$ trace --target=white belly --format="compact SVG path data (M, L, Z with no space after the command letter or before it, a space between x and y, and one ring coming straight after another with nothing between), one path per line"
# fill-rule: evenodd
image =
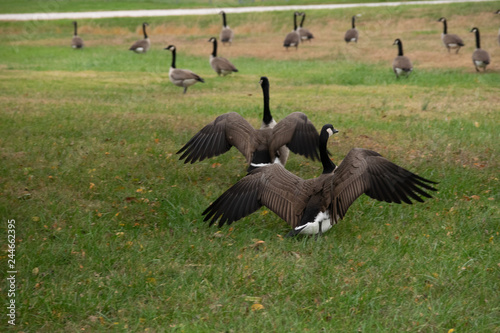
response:
M474 61L475 65L478 67L486 67L487 63L486 65L483 61Z
M301 226L295 228L295 230L301 230L298 234L303 234L314 235L319 233L320 229L320 221L321 223L321 232L323 233L327 231L332 228L332 223L328 212L322 212L318 214L313 222L309 222Z

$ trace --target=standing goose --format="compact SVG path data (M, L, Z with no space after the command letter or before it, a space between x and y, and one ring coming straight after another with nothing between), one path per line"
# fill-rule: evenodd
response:
M476 48L472 55L472 57L473 63L477 72L479 72L479 68L483 67L483 71L485 71L488 64L490 64L490 56L487 51L481 49L480 44L480 33L478 27L473 27L470 32L474 32L475 33L476 43Z
M389 161L376 152L367 149L355 148L350 151L338 167L328 158L327 143L329 136L337 132L329 123L321 129L319 145L321 159L324 172L317 178L305 180L286 170L282 165L274 164L254 170L226 191L201 214L205 215L204 221L210 220L210 226L219 220L218 225L230 224L248 215L265 206L275 213L293 228L287 236L294 236L300 234L321 234L343 219L348 209L356 199L364 193L376 200L397 203L412 203L411 199L422 202L421 196L432 198L425 190L436 191L430 184L436 183L419 176Z
M359 33L355 26L355 22L356 16L352 16L352 28L346 31L344 38L344 39L346 43L353 42L357 43L358 37L359 37Z
M442 41L444 45L448 50L449 53L451 49L457 49L456 52L457 55L460 49L460 48L464 46L463 40L457 35L455 34L448 34L447 31L447 22L446 18L442 17L436 21L441 22L443 22L443 32L441 36L442 37Z
M301 41L305 41L307 40L311 41L314 37L313 35L308 29L304 28L303 27L306 15L305 12L299 13L302 17L298 30L300 37Z
M195 83L200 82L204 83L204 81L201 77L189 70L181 69L176 69L176 48L174 45L170 45L164 49L172 51L172 61L171 66L169 70L169 77L170 81L176 85L184 88L184 95L186 92L188 87L195 84Z
M145 53L149 50L150 46L151 45L150 40L146 32L146 28L149 24L145 22L142 24L144 39L136 41L129 49L137 53Z
M403 55L403 47L402 43L400 39L396 39L393 44L394 45L398 45L398 55L393 61L393 70L396 75L397 79L401 75L403 75L408 76L412 71L413 67L411 62L409 58Z
M74 29L74 33L71 44L72 48L79 49L83 48L84 46L84 44L82 38L78 36L77 31L77 22L75 21L73 21Z
M208 41L213 43L213 51L210 57L210 65L219 76L224 76L230 74L234 72L239 72L236 68L230 61L225 58L221 57L217 57L217 41L215 37L211 37Z
M294 16L294 30L286 35L283 45L286 49L288 52L288 47L290 47L295 46L297 51L300 40L300 36L297 30L297 22L296 18L299 13L295 11Z
M185 159L185 163L199 161L225 153L234 145L245 157L249 166L248 171L272 163L277 159L281 165L285 165L289 154L289 149L293 152L314 160L319 159L318 150L319 135L316 129L306 115L300 112L295 112L287 116L276 125L269 108L269 82L267 77L261 77L260 83L263 91L264 101L263 121L260 129L254 129L245 119L235 112L226 113L218 117L202 129L187 142L176 154L182 153L180 160Z
M234 34L227 24L226 17L226 13L223 11L222 11L218 14L221 14L223 19L223 25L222 29L220 33L220 40L223 44L224 46L227 42L228 43L231 45Z
M500 46L500 30L499 28L498 37L498 43ZM496 14L500 14L500 10L498 10L494 13Z

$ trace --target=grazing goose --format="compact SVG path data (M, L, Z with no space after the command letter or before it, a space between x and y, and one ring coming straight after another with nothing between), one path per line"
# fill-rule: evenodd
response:
M234 34L227 24L226 17L226 13L223 11L222 11L218 14L221 14L223 19L223 25L222 29L220 33L220 40L223 44L224 46L227 42L228 43L231 45Z
M73 21L74 29L74 33L71 44L72 48L79 49L83 48L84 46L84 44L82 38L78 36L77 31L77 22L75 21Z
M215 37L211 37L208 41L213 43L213 51L210 57L210 65L219 76L224 76L230 74L234 72L239 72L236 68L230 61L225 58L221 57L217 57L217 41Z
M355 22L356 16L352 16L352 28L346 31L344 38L344 39L346 43L353 42L357 43L358 37L359 37L359 33L357 29L355 27Z
M455 34L448 34L447 31L447 22L446 18L442 17L436 21L441 22L443 22L443 26L442 41L444 45L448 50L449 53L451 48L452 49L457 49L456 52L457 55L460 49L460 48L464 46L463 40L457 35Z
M304 28L303 27L306 15L305 12L303 12L298 14L302 16L302 19L299 25L298 32L300 36L301 41L304 41L309 40L311 43L311 41L314 37L313 35L308 29Z
M288 52L288 47L290 47L295 46L297 51L300 40L300 36L297 30L297 22L296 18L299 13L295 11L294 16L294 30L286 35L283 45L286 49Z
M129 49L137 53L146 53L149 49L151 44L147 34L146 32L146 28L149 24L145 22L142 25L144 37L144 39L136 41Z
M317 151L319 135L316 129L306 115L300 112L295 112L287 116L276 125L269 108L269 82L267 77L261 77L260 82L264 97L264 108L262 125L260 129L254 129L245 119L235 112L226 113L218 117L202 129L187 142L176 154L182 153L180 160L185 159L185 163L199 161L225 153L234 145L245 157L249 166L248 171L272 163L277 159L281 165L285 165L289 153L289 149L293 152L314 160L320 158Z
M400 39L396 39L393 44L394 45L398 45L398 55L393 61L393 70L396 75L397 79L401 75L403 75L408 76L412 71L413 67L411 62L409 58L403 55L403 47L402 43Z
M170 45L164 49L172 51L172 61L171 66L169 71L169 75L170 81L176 85L184 88L184 95L186 92L188 87L195 84L195 83L200 82L204 83L204 81L201 77L189 70L181 69L176 69L176 48L174 45Z
M483 71L485 71L488 64L490 64L490 56L487 51L483 50L480 46L480 33L478 27L473 27L470 32L474 32L475 33L476 43L476 48L472 55L472 57L473 63L477 72L479 72L479 68L483 68Z
M282 165L274 164L253 170L225 192L201 214L205 215L204 221L210 220L210 226L219 220L218 225L230 224L248 215L265 206L289 223L293 229L288 233L288 237L300 234L321 234L343 219L348 209L356 199L364 193L374 199L381 201L412 204L412 199L423 203L421 196L432 197L424 190L437 191L430 185L435 183L419 176L389 161L376 152L367 149L355 148L350 151L338 167L328 158L327 143L329 136L337 132L332 125L328 124L321 129L319 148L324 172L317 178L305 180L286 170Z

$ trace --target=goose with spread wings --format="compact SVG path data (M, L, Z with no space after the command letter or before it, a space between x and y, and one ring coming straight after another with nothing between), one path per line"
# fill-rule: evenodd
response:
M210 226L218 221L219 227L231 223L251 214L264 205L288 223L293 228L287 236L294 236L300 234L322 234L345 217L347 210L358 197L365 194L376 200L392 203L412 203L412 199L423 203L421 196L431 198L427 191L437 191L432 185L436 183L415 174L389 161L376 152L359 148L352 149L338 167L328 158L327 145L328 137L337 132L330 123L322 127L319 143L323 172L318 178L305 180L293 174L277 163L253 170L225 192L202 213L205 221L210 221Z
M290 151L314 160L319 158L318 149L319 135L317 130L305 114L301 112L293 112L278 123L272 117L269 106L269 81L267 77L261 77L260 83L262 88L264 99L264 109L262 125L260 129L254 129L242 116L235 112L230 112L219 116L193 136L176 154L181 154L180 160L185 159L185 163L199 161L225 153L234 145L245 157L249 166L248 171L258 167L273 163L276 159L284 166L286 162Z

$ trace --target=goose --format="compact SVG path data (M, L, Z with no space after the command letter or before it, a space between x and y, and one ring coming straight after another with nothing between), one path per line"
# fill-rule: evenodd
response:
M346 31L345 36L344 34L344 39L346 43L353 42L357 43L358 37L359 37L359 33L357 29L355 27L355 22L356 16L352 16L352 28Z
M134 43L129 49L137 53L145 53L149 50L150 46L151 45L150 40L146 32L146 28L149 24L145 22L142 25L144 37L144 39L139 40Z
M412 72L413 68L412 64L409 58L403 55L403 47L402 42L400 39L396 39L393 44L394 45L398 45L398 55L393 61L393 70L396 75L398 79L400 75L404 75L407 76Z
M485 71L488 64L490 64L490 56L487 51L481 49L480 44L480 33L478 28L477 27L473 27L470 32L474 32L475 33L476 43L476 48L472 55L472 57L473 63L477 72L479 72L479 68L483 68L483 71Z
M424 190L437 191L430 184L436 183L419 176L393 163L374 151L360 148L352 148L338 167L328 158L327 145L328 138L338 131L329 123L321 129L319 146L323 172L319 177L305 180L288 171L281 164L274 164L253 170L225 192L202 213L205 222L210 220L210 226L219 220L218 226L228 225L254 212L264 205L288 223L292 228L287 237L303 234L323 234L345 217L347 210L358 197L365 194L374 199L391 203L404 203L413 204L411 199L421 202L425 201L419 196L432 197Z
M223 11L222 11L218 14L221 14L223 19L223 25L222 29L220 33L220 40L223 44L224 46L227 42L228 43L231 45L234 34L227 24L226 15L227 14Z
M302 19L299 25L298 32L300 36L301 41L305 41L307 40L311 41L314 37L313 35L308 29L304 28L303 27L306 15L305 12L303 12L298 14L302 16Z
M294 29L292 32L288 33L286 37L283 44L287 51L288 51L288 47L290 47L295 46L295 47L297 51L300 40L300 36L297 30L297 22L296 18L299 13L295 11L294 16Z
M498 37L498 43L500 46L500 30L499 28ZM498 10L494 13L496 14L500 14L500 10Z
M303 112L293 112L278 123L272 117L269 106L269 81L267 77L261 77L260 84L262 88L264 100L263 122L260 129L255 129L241 116L235 112L224 113L203 128L188 141L176 154L181 154L180 160L185 159L184 163L192 163L225 153L234 145L245 157L248 165L248 171L271 163L277 160L281 165L285 165L290 151L314 160L319 158L318 151L319 134L314 126Z
M82 38L78 36L77 31L77 22L75 21L73 21L74 29L74 33L71 44L72 48L79 49L83 48L84 46L84 44Z
M205 82L201 77L189 70L181 69L176 69L176 48L174 45L170 45L164 49L172 51L172 61L171 66L169 70L169 77L170 81L176 85L184 88L183 94L185 94L189 86L193 85L198 82Z
M230 61L225 58L221 57L217 57L217 41L215 37L211 37L208 41L213 43L213 51L210 57L210 65L219 76L224 76L230 74L234 72L239 72L236 68Z
M442 41L444 45L448 50L449 53L451 48L452 49L457 49L456 52L457 55L460 49L460 48L464 46L463 40L457 35L455 34L448 34L447 31L447 22L446 18L442 17L436 21L441 22L443 22L443 26Z

